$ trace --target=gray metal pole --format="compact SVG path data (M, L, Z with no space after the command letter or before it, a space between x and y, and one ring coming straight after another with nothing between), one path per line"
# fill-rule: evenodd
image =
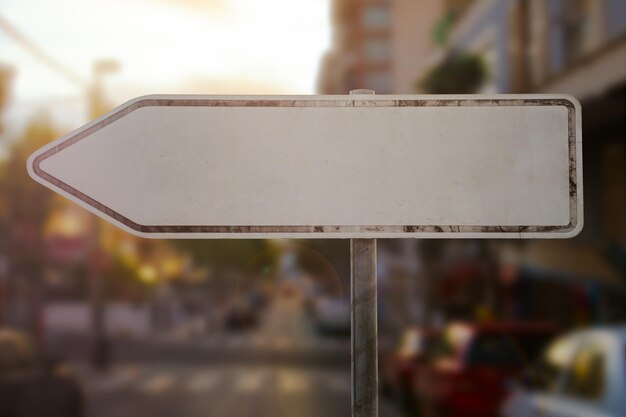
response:
M351 283L351 395L352 417L378 417L378 387L377 290L376 239L351 239ZM376 93L372 90L360 89L350 91L350 95L371 95Z
M377 324L377 281L376 258L376 239L351 239L351 322L352 332L351 336L352 368L351 380L352 394L352 417L378 417L378 387Z

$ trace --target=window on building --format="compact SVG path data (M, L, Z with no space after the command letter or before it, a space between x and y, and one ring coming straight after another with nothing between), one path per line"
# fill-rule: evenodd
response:
M617 140L606 143L603 147L602 152L602 161L601 165L602 169L603 219L604 232L610 241L617 242L626 241L626 217L624 214L626 207L626 157L626 143L622 140Z
M528 23L529 19L529 3L526 1L519 1L514 4L509 11L508 22L510 33L509 45L510 79L510 88L512 92L519 93L523 93L528 92L529 84L529 64L527 53L529 41L529 27Z
M370 30L380 30L388 28L390 24L390 9L386 6L372 6L364 8L362 18L364 27Z
M458 16L465 12L465 11L477 1L473 0L446 0L446 9L452 12Z
M525 24L529 26L527 30L528 36L528 45L526 51L526 57L528 61L529 81L531 86L535 86L547 79L549 67L548 56L549 51L548 47L549 39L548 35L549 27L549 13L547 3L543 0L531 0L529 4L528 18Z
M566 63L570 64L580 59L589 48L591 44L591 38L593 37L592 12L592 2L589 0L569 0L563 3L564 7L564 25L565 53Z
M365 84L365 88L374 90L377 94L389 93L392 88L392 82L390 74L386 72L377 72L375 73L371 73L366 75L364 80Z
M607 35L609 39L614 39L626 33L626 19L624 18L626 15L626 2L623 0L606 0L606 8L605 15Z
M389 59L390 51L390 45L386 40L382 39L373 39L375 40L370 40L365 43L364 48L365 59L371 63L380 63L385 62Z

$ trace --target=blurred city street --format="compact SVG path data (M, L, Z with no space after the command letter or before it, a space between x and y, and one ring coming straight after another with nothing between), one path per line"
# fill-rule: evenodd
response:
M626 0L106 0L3 0L0 4L0 417L246 417L342 417L350 415L351 393L350 242L346 239L147 239L127 233L33 181L26 170L28 155L138 96L160 94L201 95L325 95L325 101L359 88L419 101L432 96L478 94L496 102L499 95L572 96L581 104L582 118L566 126L582 136L584 229L572 239L377 239L378 369L380 417L623 417L626 402ZM502 159L497 146L475 146L468 135L456 135L485 158L503 163L487 179L509 176L544 186L543 178L518 174L523 158ZM485 180L486 197L473 202L486 213L505 207L544 209L546 201L536 201L515 187L513 197L493 192ZM402 187L402 201L381 185L378 198L395 206L425 199L412 185L419 183L439 191L437 175L413 175L393 183ZM143 187L147 201L111 186L120 207L130 199L148 215L170 202L157 180L152 188ZM256 210L260 198L276 216L297 218L299 210L283 210L258 187L256 200L241 194L224 212ZM511 126L522 139L533 138L533 148L549 167L571 166L571 157L550 156L541 140L553 140L549 130L525 137L525 126ZM263 159L276 145L275 138L250 134L234 155ZM106 183L109 160L128 156L113 146L105 158L97 151L92 152L94 177ZM289 190L301 167L291 159L267 184ZM380 185L400 169L373 160L353 161L359 176L363 165L376 165ZM458 172L436 152L415 157L407 152L402 158L432 162L442 173ZM437 200L441 206L465 214L467 190ZM181 174L181 189L189 183L185 163L159 154L162 165ZM184 148L165 118L158 118L168 149ZM204 174L192 177L201 192L218 168L199 160ZM334 171L322 163L306 172L336 186ZM232 133L225 123L225 131L196 136L189 128L190 142L208 143ZM381 154L402 154L392 134L381 136ZM370 204L366 198L341 207L350 220ZM319 148L326 131L311 123L307 144ZM328 199L317 198L305 208L323 213L329 210ZM450 144L450 152L470 165L482 166ZM572 203L573 187L563 176L564 201ZM194 199L176 208L188 220ZM245 184L244 175L229 175L225 184ZM291 155L291 142L286 140L275 155ZM242 162L248 179L264 178ZM149 134L138 148L155 151ZM207 205L224 201L207 191ZM118 134L114 140L133 141L132 135ZM377 129L391 125L372 117ZM117 184L131 184L121 173ZM422 123L441 129L431 118ZM408 203L405 212L420 211ZM141 166L127 157L130 168ZM217 226L237 228L248 223Z
M192 416L220 415L237 416L344 416L350 413L350 369L349 338L321 338L312 327L311 322L304 314L298 298L280 298L267 309L256 330L241 333L182 334L144 342L150 346L135 346L125 350L123 341L115 349L119 359L112 368L102 373L94 372L85 362L75 361L73 366L86 389L88 415L96 417L138 415L143 414L158 417L177 415ZM399 410L391 404L383 402L381 409L385 416L400 416Z

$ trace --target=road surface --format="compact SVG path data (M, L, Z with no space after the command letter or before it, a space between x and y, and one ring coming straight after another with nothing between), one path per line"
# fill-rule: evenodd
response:
M76 368L87 394L87 417L173 417L204 417L208 416L253 417L345 417L350 415L350 381L349 340L320 338L315 332L297 300L279 299L270 306L257 330L247 333L216 333L190 337L165 338L151 344L139 344L130 349L131 353L118 352L118 360L107 372L100 374L89 369L85 364L77 363ZM396 417L402 416L395 406L381 402L381 416Z

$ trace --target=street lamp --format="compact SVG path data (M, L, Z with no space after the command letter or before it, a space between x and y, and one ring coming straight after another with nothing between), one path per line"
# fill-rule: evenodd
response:
M93 63L93 77L88 99L89 105L89 113L91 119L97 118L108 110L103 91L104 87L104 80L105 76L118 72L121 67L117 61L112 59L99 59Z

